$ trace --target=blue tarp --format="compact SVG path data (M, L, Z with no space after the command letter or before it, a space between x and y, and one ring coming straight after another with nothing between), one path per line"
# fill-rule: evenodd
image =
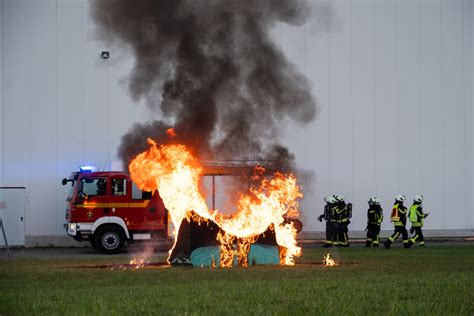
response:
M274 246L258 244L252 244L248 256L248 261L249 265L279 265L279 256L278 247ZM217 246L210 246L206 247L201 247L194 250L191 254L191 260L193 267L211 267L213 261L215 262L215 266L218 267L220 264L220 248ZM237 267L237 256L235 256L233 265Z

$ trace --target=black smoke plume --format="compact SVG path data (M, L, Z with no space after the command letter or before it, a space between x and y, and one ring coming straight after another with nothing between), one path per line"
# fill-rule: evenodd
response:
M172 141L187 143L201 159L271 159L284 166L292 166L293 155L278 142L282 122L288 117L300 123L308 123L315 118L317 111L315 99L311 95L309 82L284 55L281 50L272 40L270 32L279 23L301 25L309 19L310 6L306 1L300 0L98 0L92 2L92 16L97 26L99 37L109 42L128 47L133 53L135 63L129 78L129 91L134 100L145 99L148 106L156 113L157 119L147 123L135 124L123 137L118 153L125 166L137 154L147 148L146 137L151 137L161 143ZM173 126L178 138L170 140L164 130Z

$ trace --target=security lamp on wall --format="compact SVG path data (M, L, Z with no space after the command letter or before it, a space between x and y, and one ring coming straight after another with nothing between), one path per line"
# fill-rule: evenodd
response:
M101 54L101 58L104 59L109 59L110 54L109 53L108 51L102 51Z

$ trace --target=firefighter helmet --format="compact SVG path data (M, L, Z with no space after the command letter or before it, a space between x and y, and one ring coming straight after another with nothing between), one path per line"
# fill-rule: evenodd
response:
M333 195L333 196L335 200L335 202L344 202L344 196L337 194Z
M423 200L423 195L421 194L417 194L416 196L415 194L414 201L417 202L421 203Z
M330 196L325 196L324 198L324 202L328 203L332 203L330 202L332 198L332 196L328 195Z
M336 203L336 201L334 197L332 196L327 196L326 198L325 196L325 201L330 204L332 204Z
M400 202L404 202L406 199L405 195L401 194L398 194L395 198L395 200Z
M369 205L380 205L380 201L381 202L379 198L375 197L370 197L368 203L369 201Z

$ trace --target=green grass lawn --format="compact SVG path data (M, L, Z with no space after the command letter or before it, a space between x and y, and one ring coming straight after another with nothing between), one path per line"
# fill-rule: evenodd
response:
M238 268L230 269L171 268L167 267L132 270L81 268L76 266L109 264L108 259L60 260L18 259L12 262L0 260L0 315L63 314L224 314L229 315L266 314L329 314L334 315L357 314L411 314L474 315L474 248L471 244L454 246L440 245L430 245L426 248L405 249L395 248L389 250L356 248L330 250L342 264L331 268L312 263L321 261L326 251L322 249L308 249L295 267L256 266L245 269ZM124 257L113 259L115 263L124 263L128 260ZM165 259L154 257L153 261Z

